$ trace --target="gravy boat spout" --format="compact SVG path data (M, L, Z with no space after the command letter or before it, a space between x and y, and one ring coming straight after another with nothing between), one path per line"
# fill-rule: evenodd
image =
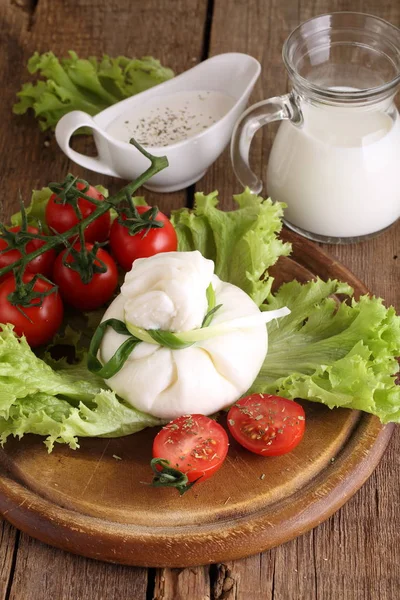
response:
M170 192L186 188L200 179L229 143L235 123L244 110L261 70L259 62L251 56L240 53L225 53L211 58L172 79L113 105L93 117L82 111L73 111L64 116L58 123L55 132L57 142L65 154L77 164L96 172L129 180L134 179L148 168L148 160L133 146L110 133L110 126L118 120L127 119L139 114L147 106L168 105L168 97L176 99L184 95L188 99L191 93L207 93L211 103L213 96L224 95L229 98L229 109L217 118L211 125L203 125L201 130L173 143L154 145L143 144L148 151L157 156L167 155L169 167L151 178L146 185L148 189L159 192ZM81 127L88 127L92 129L98 153L98 157L89 157L74 150L69 146L72 134Z

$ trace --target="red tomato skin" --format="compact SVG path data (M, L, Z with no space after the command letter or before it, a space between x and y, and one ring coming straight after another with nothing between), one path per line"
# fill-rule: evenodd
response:
M52 270L56 255L55 249L51 249L29 262L26 268L26 272L35 274L38 273L42 274L47 277L51 277ZM16 249L12 249L8 251L0 254L0 269L14 263L21 258L22 255L20 251ZM45 244L44 241L32 239L32 240L28 241L25 247L26 254L31 253ZM6 242L0 235L0 251L4 250L8 247ZM39 233L38 229L34 227L28 226L27 229L29 233ZM15 232L15 233L21 230L21 226L17 226L10 228L10 231ZM0 283L9 277L9 273L0 277Z
M69 250L65 250L58 255L54 265L53 278L54 282L58 285L61 296L65 302L80 310L94 310L105 304L113 295L118 283L118 273L116 264L112 257L104 249L100 248L97 251L96 256L106 264L108 270L104 273L95 273L91 281L87 284L83 283L78 272L67 267L63 263L64 258L67 254ZM93 244L88 243L84 244L89 251L93 248ZM73 260L70 253L66 259L68 264ZM80 243L73 246L78 249L80 248Z
M130 235L129 230L119 223L116 218L111 227L110 238L110 244L112 252L120 266L126 271L130 271L133 263L137 258L146 258L162 252L176 251L178 243L175 230L171 222L164 214L159 211L155 220L163 222L164 226L158 229L152 228L147 232L144 230L134 235ZM138 206L137 209L140 215L149 210L150 206ZM122 219L127 221L127 216L123 214Z
M170 466L179 470L187 475L188 481L192 482L200 478L204 481L211 477L222 465L228 452L229 442L226 431L215 421L203 415L195 414L181 416L164 426L154 439L153 446L153 458L162 458L170 461ZM199 456L205 454L206 458L195 459L196 450ZM188 427L187 423L193 423L193 427ZM209 457L209 463L205 462Z
M23 307L26 317L20 312L16 306L11 305L7 296L15 290L15 280L13 275L4 281L0 286L0 322L14 324L14 331L19 336L25 335L28 343L32 348L42 345L50 341L59 329L62 323L64 310L62 301L58 291L53 292L44 298L41 306ZM34 289L37 291L46 291L51 288L51 284L39 279L35 284ZM27 274L23 276L23 282L28 282L32 280L35 275Z
M50 229L62 234L77 225L80 220L76 214L73 207L69 204L63 205L55 201L59 198L53 193L48 202L45 215L47 224ZM84 237L86 242L94 243L95 241L102 242L107 241L110 230L110 213L107 211L86 227L84 231ZM96 208L95 204L82 197L78 199L78 204L83 219L90 215ZM90 186L85 195L92 197L96 200L100 201L104 200L104 196L92 186ZM76 186L80 191L85 187L83 183L77 182Z
M253 394L237 401L229 411L227 419L228 427L231 434L238 443L251 452L265 456L279 456L287 453L294 449L302 440L305 429L305 415L303 407L295 401L277 396L265 394Z

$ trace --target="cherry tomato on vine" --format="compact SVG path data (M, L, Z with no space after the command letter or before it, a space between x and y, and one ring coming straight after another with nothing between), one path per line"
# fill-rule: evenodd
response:
M118 283L118 274L117 267L115 262L108 252L99 247L96 252L96 258L95 265L100 266L103 262L106 268L105 272L94 272L92 279L88 283L84 283L79 272L64 265L64 261L70 265L73 261L73 257L69 251L65 250L58 255L54 265L53 278L54 282L58 285L61 296L65 302L80 310L93 310L105 304L113 295ZM93 244L86 243L85 248L90 252L93 248ZM80 250L80 244L76 243L73 248Z
M163 428L156 436L153 443L153 458L161 458L169 461L170 466L186 474L190 483L200 478L202 482L207 479L220 468L227 454L228 448L228 437L224 429L215 421L203 415L196 414L178 417Z
M113 254L120 265L125 271L129 271L132 267L132 263L138 258L144 258L149 257L161 252L177 251L177 236L171 221L159 210L154 220L163 223L163 226L158 228L144 228L137 233L131 235L129 228L123 225L116 219L111 226L110 239L110 244ZM137 206L136 209L140 216L151 210L150 206ZM128 226L130 221L126 214L122 214L122 219Z
M278 456L291 451L298 445L303 437L305 428L305 415L303 407L296 402L278 396L263 394L253 394L237 401L229 411L227 421L230 432L237 442L250 451L265 456Z
M11 301L9 297L16 289L16 283L13 274L0 284L0 322L14 324L14 330L18 336L25 335L28 343L31 347L39 346L50 341L61 325L63 317L63 303L57 290L50 292L53 288L52 284L41 279L37 279L33 287L34 292L48 293L49 294L43 297L41 305L35 306L37 299L31 301L28 306L14 305ZM25 283L30 283L35 276L32 274L25 274L21 280Z
M28 240L20 249L14 248L7 250L9 243L0 235L0 269L14 263L22 257L22 253L28 254L34 251L44 245L45 241L37 239ZM35 274L40 273L50 278L52 270L56 255L55 249L50 249L29 262L26 268L26 272ZM40 230L29 225L26 230L30 233L38 234ZM21 231L21 226L16 226L9 229L12 233L17 233ZM0 278L0 282L4 281L10 275L7 274Z
M96 205L85 198L79 197L77 204L82 215L82 219L77 215L73 206L68 203L62 204L57 195L53 193L48 202L45 215L47 224L50 229L62 234L76 225L95 211ZM110 232L110 213L108 211L96 219L85 228L84 233L85 241L90 242L103 242L107 240ZM89 189L84 193L98 201L104 201L104 197L94 186L89 186ZM77 189L84 190L85 186L82 182L78 181L75 185Z

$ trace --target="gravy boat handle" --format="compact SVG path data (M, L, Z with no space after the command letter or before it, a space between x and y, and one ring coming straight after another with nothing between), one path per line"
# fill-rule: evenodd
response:
M55 131L55 136L58 144L65 154L73 161L79 165L93 171L107 175L118 177L117 173L98 157L91 157L83 154L72 149L70 145L70 140L75 131L82 127L89 127L95 130L101 135L104 133L100 129L90 115L82 111L73 111L63 116L57 124Z

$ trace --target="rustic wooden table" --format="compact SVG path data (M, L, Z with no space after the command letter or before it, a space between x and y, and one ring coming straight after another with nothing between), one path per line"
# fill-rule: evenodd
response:
M6 219L17 204L19 191L28 199L30 190L62 178L69 171L93 180L93 175L71 164L58 148L52 135L41 134L32 117L14 117L10 111L17 90L26 78L25 63L34 50L64 54L71 48L83 55L101 54L137 56L152 54L179 73L209 56L232 50L252 54L263 64L262 74L251 99L255 101L285 92L289 83L281 60L281 47L288 34L298 23L316 15L335 10L350 10L376 14L400 27L400 2L373 0L118 0L2 0L0 20L1 35L0 74L2 89L0 108L0 136L1 170L0 187L1 217ZM5 522L0 522L0 600L103 600L115 598L138 600L267 600L271 598L283 600L393 600L399 597L400 574L398 522L399 517L400 455L400 434L397 430L381 463L367 483L339 512L311 532L266 553L231 563L181 570L132 568L102 563L71 555L47 546L19 532ZM352 270L372 291L400 309L400 222L379 238L359 245L339 247L330 246L325 249ZM230 165L227 151L195 187L208 192L218 187L225 208L230 208L232 193L239 189ZM274 127L259 134L254 145L253 161L258 171L265 167ZM194 189L157 198L158 205L166 211L192 202ZM96 181L116 190L118 181L96 175ZM82 139L77 142L81 149L90 143Z

